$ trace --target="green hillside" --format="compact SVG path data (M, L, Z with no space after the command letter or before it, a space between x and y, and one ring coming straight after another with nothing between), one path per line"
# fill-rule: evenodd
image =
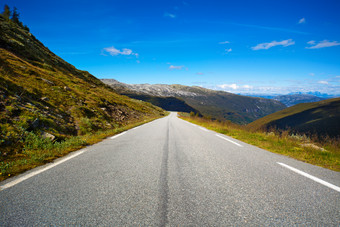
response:
M189 113L191 112L198 113L199 115L199 111L196 110L187 104L182 100L178 98L174 97L160 97L156 96L146 95L128 94L122 93L122 94L134 99L141 100L145 101L162 108L163 109L169 111L185 112Z
M158 117L165 114L163 110L153 105L117 94L109 87L88 72L79 70L54 54L33 36L26 27L7 19L0 15L0 136L0 161L7 159L12 155L20 155L24 147L28 137L32 137L32 133L39 137L48 137L56 141L62 141L73 136L82 135L99 131L110 130L126 125Z
M278 112L272 114L257 120L247 125L248 130L266 130L274 129L285 130L289 130L296 133L302 134L313 135L317 135L320 137L328 136L333 137L340 137L340 98L335 98L312 103L308 103L298 104Z
M193 92L201 96L193 96L183 97L183 100L189 105L198 110L201 114L205 116L209 116L216 119L223 120L229 120L235 123L241 124L245 124L253 121L267 115L283 109L285 108L285 105L277 101L273 100L238 95L222 91L218 91L207 89L200 87L192 87L180 85L170 85L176 88L183 91Z
M159 98L173 97L184 101L185 105L195 109L191 112L198 112L204 116L220 120L229 120L235 123L242 124L246 124L267 115L286 108L286 106L278 101L274 100L261 98L238 95L222 91L218 91L195 86L157 84L125 84L112 79L103 79L102 81L110 86L119 93L134 97L140 96L157 97L161 101L167 102ZM175 105L172 106L174 111L187 112L182 110L183 105L181 104L177 110ZM157 101L151 103L158 105ZM149 100L153 101L150 97Z

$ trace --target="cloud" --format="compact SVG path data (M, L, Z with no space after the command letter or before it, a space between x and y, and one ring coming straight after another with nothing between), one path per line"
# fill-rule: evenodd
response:
M221 85L217 85L217 87L224 89L231 88L235 90L239 88L240 87L236 84L223 84Z
M232 49L230 47L229 49L225 49L226 53L228 53L232 51Z
M227 41L222 41L224 42L219 42L219 44L229 44L231 42Z
M231 89L235 90L239 89L243 90L244 89L250 89L253 87L249 85L244 85L240 86L234 83L232 84L225 84L217 85L217 87L221 88L226 90L231 88Z
M185 66L178 66L170 65L169 68L171 70L175 70L173 69L180 70Z
M315 76L315 73L309 73L310 76Z
M305 18L301 18L298 23L298 24L302 24L306 23L306 22Z
M111 55L113 56L122 55L133 55L137 57L140 55L138 53L134 53L131 49L123 48L122 50L116 49L116 48L112 46L112 47L103 48L103 51L107 52Z
M330 84L326 81L318 81L319 84L323 84L327 85Z
M253 87L249 85L245 85L241 87L244 87L242 88L248 89L252 89Z
M202 72L197 72L196 75L204 75L204 73Z
M164 13L164 17L175 18L176 18L176 15L175 14L167 13L168 12Z
M326 40L320 41L320 42L316 44L316 42L312 40L306 43L314 46L306 47L306 49L318 49L328 47L336 46L340 45L340 43L336 41L330 41Z
M296 42L291 39L287 39L289 40L284 40L279 42L275 41L273 41L269 43L263 43L259 44L254 47L252 47L252 51L253 50L268 49L272 47L282 45L280 46L286 47L292 45L296 44L294 43Z

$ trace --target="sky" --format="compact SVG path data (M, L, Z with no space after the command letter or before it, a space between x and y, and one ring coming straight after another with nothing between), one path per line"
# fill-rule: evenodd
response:
M153 84L179 84L202 87L242 94L285 94L299 92L319 92L334 95L340 95L340 0L288 0L284 1L270 0L266 1L248 0L174 0L170 1L156 0L100 0L92 1L60 0L56 1L38 0L0 0L0 6L7 4L12 8L17 7L22 21L39 40L53 52L79 69L88 71L98 78L115 79L122 82L132 84L146 83Z

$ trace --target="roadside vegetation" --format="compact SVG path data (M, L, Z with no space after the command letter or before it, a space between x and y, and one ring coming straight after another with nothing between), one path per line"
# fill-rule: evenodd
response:
M277 131L273 129L268 131L249 131L246 126L238 125L228 121L223 121L213 120L210 118L197 116L193 113L190 114L186 113L180 113L179 117L192 123L202 126L206 128L232 137L263 149L276 153L284 155L312 164L340 172L340 139L327 137L320 138L319 136L310 136L294 134L287 130L285 131Z
M42 137L32 132L26 132L26 134L21 142L23 149L15 154L10 155L0 161L0 182L8 178L52 161L69 153L99 142L109 137L130 129L157 119L158 118L150 118L141 122L135 123L109 130L95 132L79 136L73 136L59 142L57 141L52 141L51 139Z
M110 87L101 82L98 78L85 71L79 70L53 53L30 33L28 27L23 25L19 18L19 14L15 8L12 10L6 5L3 12L0 16L0 181L4 179L43 164L80 148L97 142L108 136L113 135L134 126L166 115L164 110L149 103L129 98L118 94Z

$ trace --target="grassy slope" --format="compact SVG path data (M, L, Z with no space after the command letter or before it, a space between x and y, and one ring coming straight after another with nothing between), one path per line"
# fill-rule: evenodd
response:
M189 112L199 113L199 112L190 106L188 105L182 100L178 98L174 97L162 97L147 95L127 94L122 93L125 95L131 98L145 101L162 108L163 109L169 111L173 111L184 112L191 113Z
M179 85L171 85L174 87L181 90L194 92L202 95L204 97L183 97L183 100L187 102L191 106L199 111L205 116L209 116L221 120L229 120L235 123L245 124L253 121L267 115L283 109L285 108L285 105L277 101L267 99L243 96L225 92L221 91L216 91L199 87L191 87Z
M289 129L295 132L302 134L317 135L321 136L340 137L340 98L335 98L312 103L308 103L300 104L293 106L283 110L272 114L262 118L247 125L247 129L255 131L258 130L269 130L272 128L283 130Z
M234 138L267 150L276 153L284 155L312 164L340 172L340 141L337 139L330 139L320 142L304 136L294 134L289 134L288 131L277 133L273 132L269 133L259 131L251 132L242 126L227 122L214 121L206 118L194 117L182 113L180 118L202 126L220 133L225 134Z
M217 91L203 88L202 87L178 85L174 84L169 86L173 89L179 92L172 95L184 101L186 105L187 105L194 109L202 115L221 120L229 120L236 123L245 124L253 121L267 115L286 108L285 105L277 101L268 99L243 96L221 91ZM152 96L152 93L144 90L136 91L130 90L128 87L121 83L111 83L110 80L103 80L112 86L118 93L127 94L132 97L132 95L147 95ZM181 91L195 93L197 96L181 95ZM185 112L180 109L172 109L175 111L180 111ZM171 96L171 92L165 94ZM169 85L164 85L166 89Z
M95 134L100 138L116 133L122 128L162 116L166 113L163 110L148 103L136 100L117 94L108 86L87 72L78 70L51 52L30 33L10 21L6 21L0 14L0 172L0 179L11 173L10 169L14 167L13 161L20 159L22 164L29 163L31 158L36 160L23 169L30 168L43 163L69 151L97 141ZM54 142L45 139L40 135L48 133L55 136ZM46 155L47 150L57 147L58 153ZM17 168L15 173L22 171Z

